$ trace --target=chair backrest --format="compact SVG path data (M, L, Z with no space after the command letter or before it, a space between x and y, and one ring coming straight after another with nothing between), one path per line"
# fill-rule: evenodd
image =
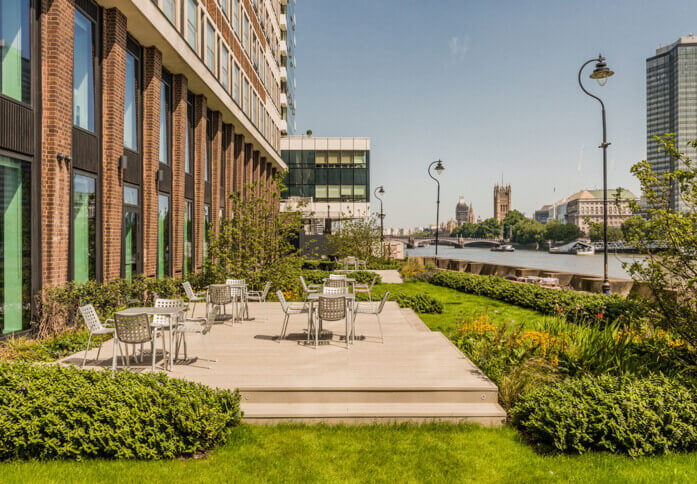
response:
M208 287L209 302L214 305L223 305L231 303L232 299L230 286L223 284L213 284Z
M196 297L191 285L189 281L185 281L181 284L185 292L186 297L189 299L193 299Z
M94 332L104 328L95 309L92 304L86 304L88 305L78 307L82 315L84 320L87 327L90 332Z
M204 325L203 333L206 334L210 331L212 327L216 324L219 313L219 306L214 306L208 313L206 321Z
M350 256L346 257L346 263L350 265L355 265L356 261L356 258L353 256Z
M330 274L329 276L329 280L344 280L346 279L346 275L344 274Z
M267 281L262 292L261 297L261 298L265 300L271 288L272 283L269 281Z
M133 344L143 343L151 341L152 337L152 332L149 321L148 314L142 314L124 315L114 314L116 335L119 341L124 343Z
M183 312L185 305L183 299L164 299L156 298L154 302L154 308L180 308ZM169 323L169 316L163 315L153 315L153 323L164 324Z
M369 287L369 290L372 290L378 279L378 278L377 274L373 279Z
M305 280L303 276L302 275L298 276L300 277L301 284L304 291L305 292L309 292L309 289Z
M389 291L386 291L381 300L378 306L378 314L381 313L386 302L389 297Z
M236 299L241 298L244 294L245 290L245 286L233 285L229 285L231 286L226 286L230 295L233 300Z
M335 321L340 320L346 317L346 297L326 297L320 296L318 303L318 318L324 321Z
M325 287L338 288L346 289L346 280L344 279L328 279L325 283Z
M226 280L225 284L229 286L244 286L247 284L246 283L245 279L226 279Z
M346 293L346 288L344 287L338 287L324 286L323 289L323 294L330 295L341 295Z
M278 290L276 294L284 312L285 313L286 313L288 309L288 305L282 291Z

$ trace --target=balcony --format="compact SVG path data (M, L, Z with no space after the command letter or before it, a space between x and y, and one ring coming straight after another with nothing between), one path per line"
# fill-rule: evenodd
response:
M285 92L281 92L280 97L280 104L282 107L286 107L288 105L288 101L287 96Z
M280 71L280 77L281 81L287 81L287 69L285 66L281 66Z
M280 123L279 128L282 134L287 134L288 129L287 122L286 120L280 120Z
M287 56L288 52L288 49L286 40L281 40L280 43L280 54L283 56Z
M280 26L281 30L286 31L287 29L287 22L286 15L282 15L284 14L280 15Z

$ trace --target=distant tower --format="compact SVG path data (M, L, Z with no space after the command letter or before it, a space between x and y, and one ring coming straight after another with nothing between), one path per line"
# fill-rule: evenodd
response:
M497 221L502 222L506 215L511 210L512 204L511 189L510 185L500 185L496 184L494 188L494 217Z
M469 205L464 201L464 197L461 196L456 206L456 220L458 225L462 225L464 223L474 223L474 214L471 203Z

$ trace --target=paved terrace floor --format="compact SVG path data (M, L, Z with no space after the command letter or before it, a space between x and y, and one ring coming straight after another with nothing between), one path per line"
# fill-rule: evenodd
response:
M325 329L333 333L325 335L318 348L305 344L306 315L291 316L286 340L278 340L284 315L278 302L250 303L250 321L215 325L209 336L214 342L214 362L206 362L200 335L188 335L188 361L176 361L171 376L202 383L212 387L241 390L242 408L248 421L262 423L286 421L362 423L379 420L400 421L450 420L459 421L475 421L492 425L500 424L506 413L497 405L497 387L440 332L431 332L412 310L400 309L395 302L387 302L381 317L384 331L384 343L380 342L376 318L371 315L359 315L356 321L357 341L347 350L343 339L344 322L325 323ZM95 362L96 348L88 353L87 368L111 368L112 344L110 340L103 345L99 362ZM83 352L61 360L65 363L81 364ZM149 371L147 354L143 364L131 364L136 371Z

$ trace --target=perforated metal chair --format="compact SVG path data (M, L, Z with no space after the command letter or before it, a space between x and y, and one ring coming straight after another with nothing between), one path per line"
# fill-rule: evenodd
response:
M247 291L247 300L250 301L262 302L266 302L266 298L270 290L272 284L269 280L265 285L262 291Z
M236 319L242 319L242 313L245 319L249 319L249 313L247 301L247 288L245 279L226 279L226 285L230 287L231 294L233 298L236 309Z
M355 337L356 318L358 314L371 314L376 316L379 328L381 342L384 342L383 329L381 323L380 315L389 296L389 291L385 292L385 293L380 301L370 302L357 302L354 306L352 320L352 335Z
M325 288L340 288L344 290L345 292L347 289L347 284L346 279L327 279L325 282Z
M303 290L304 291L306 300L310 293L311 294L320 292L321 288L321 286L317 284L307 284L303 276L301 274L300 279Z
M317 347L320 333L323 327L323 322L332 322L344 319L346 328L345 336L346 342L346 347L348 350L350 337L349 328L349 323L347 315L346 298L342 296L319 296L316 308L315 337L315 347Z
M232 317L234 323L234 300L229 286L225 284L213 284L208 287L208 305L212 308L217 308L216 316L219 320L224 318L227 313L227 305L233 305L233 310ZM206 314L210 313L209 309ZM220 310L222 307L222 315Z
M191 285L189 281L184 281L182 284L186 297L192 305L190 309L191 309L191 315L194 316L195 312L196 305L200 302L206 303L206 297L205 292L201 292L197 293L194 292Z
M126 344L125 361L127 367L129 367L129 362L128 345L142 345L149 342L151 347L152 361L150 369L154 371L156 353L155 348L155 338L153 335L153 330L150 325L150 320L147 314L121 315L115 314L115 327L114 346L112 364L112 371L115 371L117 364L117 356L120 352L120 343Z
M356 270L357 259L353 256L347 256L345 260L345 270Z
M372 290L378 279L378 276L375 276L370 284L354 284L353 290L354 294L358 294L362 293L367 295L370 301L372 301Z
M292 303L287 302L283 293L279 289L276 294L283 310L285 316L280 335L279 341L285 338L288 324L290 316L301 314L308 314L308 328L307 333L309 342L309 336L311 332L311 321L309 315L309 309L307 303L291 302Z
M217 361L215 358L214 341L210 335L212 328L216 321L219 314L220 306L212 306L206 317L196 318L188 318L178 324L177 328L175 329L176 339L175 359L178 359L179 350L183 343L184 351L184 360L188 359L186 339L185 336L192 333L201 335L201 339L208 364L207 368L211 368L210 361Z
M109 321L113 323L113 319L107 319L106 324L102 324L96 311L92 304L87 304L87 305L79 307L79 310L82 315L89 332L89 336L82 364L82 368L85 365L87 353L90 348L91 340L93 335L99 335L112 334L115 332L115 328L109 325ZM98 361L102 345L101 341L99 344L98 351L95 361Z

